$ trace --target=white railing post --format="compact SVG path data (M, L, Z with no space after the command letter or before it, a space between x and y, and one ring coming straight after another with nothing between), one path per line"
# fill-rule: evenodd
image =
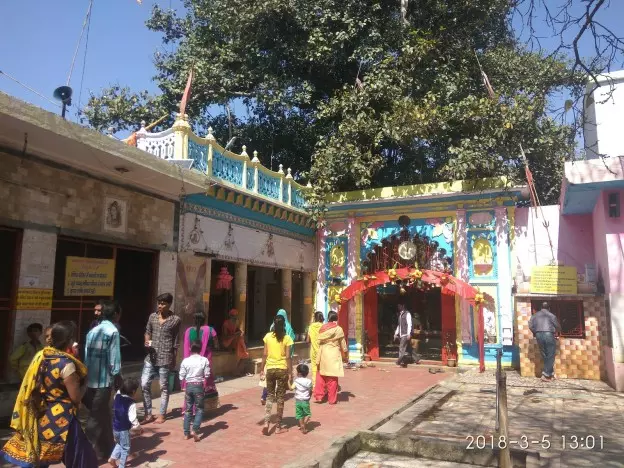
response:
M258 166L260 162L258 156L258 152L254 150L254 156L251 162L253 162L252 163L254 167L254 193L258 193L259 191L259 171Z
M206 135L206 140L208 140L207 165L207 174L210 178L212 176L213 154L213 147L212 143L214 143L215 139L213 135L213 131L212 127L209 127L207 137Z
M278 173L280 176L279 197L278 195L279 202L283 203L283 199L284 181L284 176L283 165L279 163L279 168Z
M241 156L244 157L243 163L242 184L242 188L246 189L248 188L247 183L247 169L248 165L249 157L246 151L246 146L244 145L243 144Z
M291 182L293 178L291 172L291 168L288 168L286 177L287 181L287 191L288 199L287 203L292 206L292 182Z

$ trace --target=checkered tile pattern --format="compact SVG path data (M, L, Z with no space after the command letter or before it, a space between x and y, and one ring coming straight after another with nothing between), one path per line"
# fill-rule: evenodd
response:
M606 371L602 346L607 344L607 337L606 314L603 297L592 297L582 297L585 323L585 339L579 339L561 338L555 360L555 374L560 378L572 378L598 380L606 378ZM531 300L548 300L553 298L516 297L516 336L520 354L520 372L522 376L540 376L543 364L537 341L533 338L528 326L531 313ZM580 297L570 296L557 297L562 300L578 300Z

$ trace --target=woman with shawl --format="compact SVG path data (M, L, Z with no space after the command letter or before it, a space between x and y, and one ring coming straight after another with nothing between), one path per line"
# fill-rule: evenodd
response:
M76 357L73 348L76 326L71 322L61 322L54 325L51 332L52 346L48 346L36 354L31 363L22 382L11 419L11 426L16 432L0 452L6 461L20 467L29 467L45 468L62 462L66 467L77 468L92 468L98 466L97 456L82 430L77 417L77 411L84 393L83 384L87 374L87 369Z
M337 324L338 316L335 311L331 311L328 315L328 322L321 327L319 333L319 350L315 360L318 367L318 372L316 376L316 384L314 388L314 397L317 402L322 402L327 392L328 397L328 403L331 405L336 404L338 391L338 378L344 376L343 362L346 362L348 358L348 350L343 329Z
M307 342L310 343L310 358L312 374L312 382L314 387L316 380L317 369L316 362L316 356L318 355L319 345L319 331L323 324L324 320L324 316L322 312L318 311L314 315L314 322L310 325L308 329Z
M294 344L296 340L296 335L288 319L287 313L284 309L280 309L276 315L282 317L284 321L285 327L285 331L286 335L290 337ZM261 404L264 405L266 404L267 394L268 390L264 387L261 399ZM295 347L292 345L290 353L290 359L294 356ZM270 332L274 331L274 322L270 328Z
M200 355L207 358L210 364L211 373L205 383L205 399L204 397L205 406L209 409L214 409L218 407L218 391L215 384L214 375L214 369L212 361L212 347L218 348L218 342L216 330L205 323L205 317L202 311L198 311L194 316L195 326L187 329L184 335L184 347L183 351L185 359L191 355L191 343L199 340L202 344ZM183 391L187 385L184 380L181 385Z

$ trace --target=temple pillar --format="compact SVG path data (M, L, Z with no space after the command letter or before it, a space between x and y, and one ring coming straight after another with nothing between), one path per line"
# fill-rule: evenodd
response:
M326 278L326 233L324 229L318 229L317 234L317 265L318 265L316 277L315 306L317 310L323 312L326 318L328 312L327 307Z
M349 361L360 362L363 358L362 350L363 323L363 317L361 294L359 294L349 302L348 312L349 314L349 330L344 333L348 335ZM347 283L350 284L358 278L359 270L359 234L355 217L351 215L347 221L348 248L347 261Z
M281 269L281 279L282 299L281 301L282 307L287 313L290 322L292 319L292 270L288 269Z
M469 283L468 254L468 250L466 218L466 212L463 208L456 211L456 235L455 262L455 277ZM459 364L463 351L462 344L472 342L471 331L470 306L468 302L456 296L456 326L457 330L456 337L457 361Z
M513 320L512 273L510 258L510 244L509 225L506 207L500 206L495 209L496 221L496 241L498 276L499 287L497 319L499 339L498 343L509 346L513 344Z
M245 335L246 328L247 306L247 263L235 263L234 286L234 308L239 312L239 321L241 330Z
M312 323L314 314L313 303L313 280L311 272L303 272L303 323L306 328Z

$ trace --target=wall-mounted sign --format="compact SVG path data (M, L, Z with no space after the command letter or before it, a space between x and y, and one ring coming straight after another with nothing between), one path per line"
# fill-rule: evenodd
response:
M17 294L17 299L16 310L50 310L52 306L53 289L25 288L19 288Z
M538 266L532 268L530 283L530 293L535 294L557 294L572 295L577 294L577 271L576 267L562 266Z
M115 260L111 259L88 258L82 257L67 257L66 264L65 284L64 293L65 296L113 296L114 292Z

